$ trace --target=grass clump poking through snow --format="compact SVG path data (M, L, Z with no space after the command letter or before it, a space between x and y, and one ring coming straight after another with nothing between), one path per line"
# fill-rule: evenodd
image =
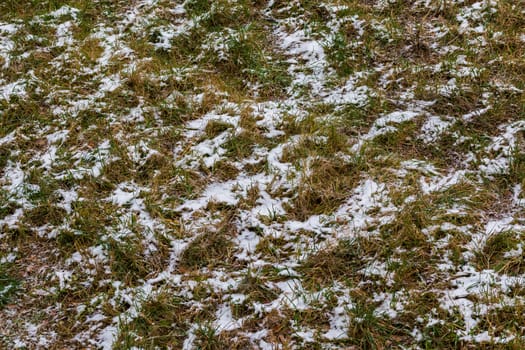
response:
M334 247L323 250L309 256L301 267L308 279L309 284L315 287L317 285L324 286L329 285L337 281L342 281L351 285L358 282L360 278L359 271L366 266L366 262L361 258L364 254L364 249L363 245L367 243L360 240L342 240Z
M115 348L118 349L128 349L132 347L142 347L147 348L164 347L181 348L188 331L189 326L187 318L191 313L184 300L172 295L167 291L143 301L141 312L137 317L122 327L120 337Z
M232 235L235 233L230 231L236 229L227 224L218 231L206 231L197 237L188 246L181 255L180 262L180 267L184 269L188 269L211 268L217 265L221 265L228 264L232 257L233 244L231 241Z
M330 213L338 207L347 198L346 193L357 184L361 168L364 165L358 164L359 160L346 163L345 161L337 158L324 160L323 158L313 160L310 166L310 173L303 178L297 190L297 197L293 200L294 206L290 212L297 216L299 220L307 219L310 215Z

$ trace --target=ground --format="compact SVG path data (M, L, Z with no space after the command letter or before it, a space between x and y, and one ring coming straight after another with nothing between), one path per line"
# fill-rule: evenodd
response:
M525 317L525 190L525 2L508 0L365 0L185 0L9 0L0 2L0 347L10 349L366 349L525 348Z

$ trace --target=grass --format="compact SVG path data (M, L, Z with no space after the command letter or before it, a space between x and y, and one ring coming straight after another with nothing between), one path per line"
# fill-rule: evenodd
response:
M219 335L219 331L211 325L201 325L196 331L196 340L195 345L198 349L207 350L217 350L222 349L228 346L227 344L220 339Z
M20 288L20 280L16 278L16 277L12 275L8 264L2 263L4 264L0 264L0 309L11 303L11 302L16 295Z
M366 266L366 262L360 258L364 255L363 250L367 248L362 246L367 243L359 240L341 240L335 247L320 251L308 257L301 267L305 274L309 283L312 287L329 285L336 281L341 281L355 286L361 280L360 270Z
M187 315L191 314L191 310L185 305L185 301L166 292L148 300L143 303L142 310L138 316L124 326L118 342L117 349L126 349L134 346L138 346L147 348L168 347L181 347L189 327L186 320Z
M109 0L1 1L0 7L0 310L1 348L12 348L23 342L28 349L44 344L50 348L100 347L104 332L116 327L113 348L253 349L280 345L283 349L490 348L521 348L523 289L518 282L524 277L522 248L525 180L524 135L523 5L509 0L487 3L464 2L338 1L189 0L183 3ZM414 119L381 125L380 118L404 111L417 113ZM436 120L447 121L445 126L428 131ZM501 168L492 174L490 164Z
M347 163L336 158L326 160L321 158L313 161L310 167L310 174L306 175L299 186L297 191L297 195L293 202L293 208L290 212L300 220L305 220L311 215L328 213L336 209L347 197L348 191L356 185L359 179L360 172L365 165L358 159L353 162Z
M276 299L278 296L277 292L267 285L265 280L259 275L248 270L247 274L241 281L239 287L239 292L246 295L247 297L246 301L242 305L246 307L250 308L250 304L254 302L263 303L268 303Z
M220 73L224 75L228 82L242 89L247 89L247 83L255 84L259 85L258 92L262 98L272 97L282 95L289 84L290 80L285 67L281 60L270 59L271 52L268 52L263 48L271 45L267 42L263 42L264 38L259 30L254 26L248 26L240 29L237 33L227 38L225 43L227 60L216 61L210 60L210 63L216 66ZM241 76L238 75L240 71Z
M519 235L511 231L503 232L491 235L487 240L482 250L477 255L476 259L482 268L491 268L497 270L501 270L510 275L518 275L522 272L521 255L514 257L506 257L505 254L517 248L517 244L519 241Z
M362 302L358 302L353 306L348 311L355 323L349 327L349 333L350 343L355 345L363 349L378 349L389 346L395 345L401 339L396 333L395 335L396 328L392 325L390 320L386 320L376 315L373 306Z
M218 232L211 231L205 232L196 238L185 250L181 257L180 266L183 269L197 269L206 267L211 268L217 265L224 265L231 261L233 250L233 245L230 239L232 233L228 231L232 229L231 227L225 226Z

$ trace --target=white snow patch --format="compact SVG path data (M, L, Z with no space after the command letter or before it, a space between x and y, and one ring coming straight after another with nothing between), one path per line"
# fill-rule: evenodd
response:
M231 309L229 305L223 304L218 309L216 313L216 319L214 322L214 327L218 332L225 331L229 331L237 329L242 327L242 322L234 319L232 313Z
M440 117L436 116L430 116L422 127L421 129L422 133L421 138L424 142L429 143L434 142L438 139L441 134L453 125L453 122L449 120L444 120Z

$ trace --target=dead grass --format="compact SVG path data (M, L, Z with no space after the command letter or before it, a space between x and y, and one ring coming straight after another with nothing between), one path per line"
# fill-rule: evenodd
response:
M218 230L207 230L201 234L194 240L190 244L184 251L180 259L179 265L182 270L193 270L203 268L212 268L216 266L227 266L233 263L233 258L234 246L231 240L236 234L236 230L232 223L224 222Z
M311 254L302 265L301 268L307 279L309 285L313 288L329 285L336 281L341 281L355 286L362 278L360 271L367 265L367 261L362 258L370 253L369 249L373 249L373 244L371 247L367 246L370 242L359 239L354 240L342 240L334 247L330 248Z
M426 5L404 1L258 1L204 0L144 2L67 0L8 0L0 3L0 304L0 346L11 349L18 340L35 349L44 335L57 334L45 347L56 349L92 346L103 330L137 305L137 314L120 324L114 348L182 348L191 329L194 349L257 349L265 342L287 349L379 349L421 347L427 349L522 348L522 287L517 283L505 289L495 282L484 295L468 285L456 302L488 310L467 315L465 309L444 306L445 295L457 286L458 279L483 271L495 278L523 278L522 221L525 180L525 135L522 129L507 137L515 143L510 150L502 138L508 125L519 125L525 112L523 5L509 0L488 3L440 1ZM379 135L370 135L377 119L396 111L416 111L417 118L384 126ZM365 202L370 193L356 194L356 188L368 179L386 187L381 204ZM472 237L486 231L489 223L511 217L514 221L473 250ZM423 139L426 122L436 117L450 124L431 141ZM218 307L230 307L232 319L241 323L237 329L220 329ZM220 191L208 199L215 186L235 183L236 205L224 200ZM338 316L349 320L340 340L326 338ZM365 86L367 98L357 104L338 100L343 85L349 97ZM489 337L517 336L505 343L467 339L487 331ZM499 175L482 171L487 159L502 161ZM364 207L361 213L336 212L348 200ZM454 183L444 177L463 171L466 178ZM64 5L79 11L50 16ZM212 164L200 157L204 151L220 159ZM116 87L104 92L105 78L115 79ZM189 130L188 123L204 121L202 130ZM469 330L465 318L471 316L479 323ZM198 150L204 141L213 141L212 149ZM146 299L141 295L144 285L152 288ZM239 123L220 121L226 115ZM125 199L117 205L116 193ZM266 205L268 214L256 211ZM423 182L438 184L433 190Z
M289 213L299 220L306 220L310 215L323 214L331 212L337 208L349 195L359 180L360 173L364 169L365 165L358 159L354 162L346 162L342 160L334 159L325 159L319 158L312 161L309 171L301 181L297 190L297 195L293 200L293 206Z
M139 346L147 348L164 347L181 347L186 336L189 326L188 320L193 314L191 308L186 305L186 301L166 291L163 293L145 301L143 304L142 310L136 318L131 322L126 324L121 331L119 339L115 348L118 349L128 349L134 346Z

